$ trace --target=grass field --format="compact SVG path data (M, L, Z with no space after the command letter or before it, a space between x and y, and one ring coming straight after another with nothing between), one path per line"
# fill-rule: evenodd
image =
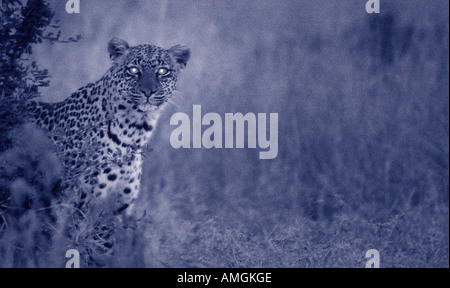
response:
M192 47L192 58L182 76L174 105L166 110L149 145L150 151L144 167L143 188L135 211L138 216L145 214L138 222L116 228L113 253L101 256L102 260L91 265L163 267L365 267L365 252L370 249L379 250L381 267L449 267L449 22L447 1L398 1L383 4L381 15L366 15L363 1L279 1L187 1L138 1L131 7L124 1L83 3L81 15L65 15L62 4L52 0L64 34L81 34L83 38L79 43L36 47L34 57L53 74L51 86L44 91L46 101L59 101L88 82L98 79L109 66L105 43L114 35L135 43L153 43L167 47L182 43ZM201 104L204 113L279 113L279 154L275 160L260 160L256 149L173 149L168 141L174 127L169 125L170 116L179 111L192 115L192 105ZM74 243L86 254L92 253L92 243L80 236L78 242L61 242L43 250L50 251L51 258L32 255L23 257L37 259L31 266L61 266L66 259L59 255ZM63 214L55 231L60 231L70 220ZM8 244L3 236L0 240L0 250ZM0 267L12 264L0 259Z

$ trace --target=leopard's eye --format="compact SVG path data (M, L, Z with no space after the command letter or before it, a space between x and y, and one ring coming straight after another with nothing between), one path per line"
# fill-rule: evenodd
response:
M132 66L128 68L127 71L129 74L134 75L138 75L140 72L139 68L135 67L136 66Z
M160 68L157 70L157 74L160 76L166 76L170 74L170 70L166 68L162 67L163 68Z

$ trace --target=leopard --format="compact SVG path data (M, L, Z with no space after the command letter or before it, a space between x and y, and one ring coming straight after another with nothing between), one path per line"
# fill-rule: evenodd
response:
M66 172L68 185L77 193L75 204L78 209L87 209L89 203L94 199L108 200L114 214L130 215L140 190L145 147L148 143L156 126L159 117L164 109L172 100L180 71L186 67L192 52L186 45L177 45L167 49L147 44L132 46L126 41L115 37L108 42L107 48L112 65L106 73L97 81L82 87L61 102L47 103L34 100L28 102L27 107L33 122L47 133L56 146Z

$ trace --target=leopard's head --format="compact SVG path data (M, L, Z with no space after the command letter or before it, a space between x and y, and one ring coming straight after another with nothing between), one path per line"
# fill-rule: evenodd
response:
M171 98L172 94L176 87L177 78L180 70L184 68L189 60L190 56L190 50L184 46L178 45L166 50L162 48L151 45L140 45L132 47L125 41L114 37L108 44L108 50L111 58L114 64L109 72L111 85L115 87L115 94L118 101L117 109L125 110L150 111L157 110Z

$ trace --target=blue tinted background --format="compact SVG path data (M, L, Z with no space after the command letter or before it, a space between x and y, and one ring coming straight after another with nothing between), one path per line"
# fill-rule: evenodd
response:
M121 37L133 45L147 43L168 48L177 44L186 44L192 49L192 57L179 82L175 103L166 110L150 143L152 151L145 162L142 191L137 209L147 212L153 223L142 228L139 259L134 262L122 255L116 261L124 266L171 267L364 267L367 249L379 249L383 267L448 267L449 135L449 87L448 83L449 31L448 1L381 1L381 15L370 15L365 12L365 1L232 0L224 1L173 0L157 1L108 1L81 1L80 15L65 13L65 1L50 1L60 20L63 38L81 34L82 40L74 44L39 45L34 48L34 58L53 75L50 88L43 90L45 101L54 102L64 99L81 86L100 78L110 65L106 45L111 37ZM279 155L275 160L261 161L256 149L188 149L174 150L170 144L170 116L177 112L192 114L193 104L201 104L204 112L279 113Z

